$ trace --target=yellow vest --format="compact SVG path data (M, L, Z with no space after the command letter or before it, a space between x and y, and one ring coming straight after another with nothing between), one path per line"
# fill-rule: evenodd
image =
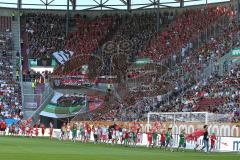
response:
M35 86L35 82L33 80L32 84L32 88L36 87Z

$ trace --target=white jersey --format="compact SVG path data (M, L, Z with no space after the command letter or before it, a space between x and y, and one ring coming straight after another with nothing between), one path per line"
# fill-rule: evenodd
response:
M71 128L71 126L67 126L67 132L70 132Z
M119 131L119 137L122 137L123 136L123 132L121 131Z
M88 133L86 128L84 131L86 136Z
M94 129L94 134L98 135L98 128L96 126Z
M107 135L107 130L104 126L102 129L102 133L103 135Z
M115 139L116 137L116 131L114 129L112 132L112 139Z
M102 128L98 128L97 131L97 133L100 137L102 134Z
M52 130L53 126L53 125L54 124L50 123L50 127Z
M119 130L116 130L116 138L120 137L120 133Z

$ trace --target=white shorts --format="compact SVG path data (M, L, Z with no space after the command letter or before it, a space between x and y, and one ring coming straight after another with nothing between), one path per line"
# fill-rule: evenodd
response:
M123 133L121 132L119 132L119 137L122 137L123 135Z

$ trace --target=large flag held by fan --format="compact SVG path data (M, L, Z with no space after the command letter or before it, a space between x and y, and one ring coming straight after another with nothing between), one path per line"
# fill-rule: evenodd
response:
M192 141L199 138L200 137L204 135L204 130L197 130L187 136L186 139L188 141Z
M189 141L194 141L200 137L203 136L205 131L203 130L196 130L196 131L191 134L190 133L187 137L186 135L186 140ZM223 144L222 145L228 146L228 143L219 141L216 142Z
M65 63L70 59L73 54L73 52L72 51L64 50L62 51L54 52L53 55L54 57L57 61L58 62L63 65Z

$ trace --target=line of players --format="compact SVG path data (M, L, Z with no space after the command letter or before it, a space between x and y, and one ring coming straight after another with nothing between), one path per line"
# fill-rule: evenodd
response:
M33 137L34 134L37 138L41 132L41 136L43 136L47 133L45 133L46 129L44 124L39 124L41 125L36 124L33 128L31 125L24 123L11 124L11 125L7 127L6 122L2 121L1 123L0 121L0 135L17 136L24 136ZM50 125L49 132L49 138L52 139L53 131L53 125L50 121L49 127ZM40 130L39 128L40 126Z
M70 134L74 143L77 139L81 141L79 142L85 143L90 141L90 136L92 132L94 139L94 144L101 143L115 144L120 143L121 145L128 146L136 147L137 145L142 143L143 137L143 132L141 132L141 126L137 125L129 129L122 128L115 124L109 127L103 126L91 126L87 123L78 125L74 123L72 127L68 124L64 123L61 129L61 133L60 138L62 140L69 140ZM153 128L146 132L148 142L147 147L152 148L160 147L160 149L168 149L173 152L173 147L174 141L171 128L169 128L165 131L158 132L157 128ZM185 133L183 129L179 135L179 144L177 150L185 151L186 145L186 141L195 141L195 147L195 152L200 145L198 141L199 137L194 137L193 139L189 138L190 136ZM207 136L204 132L204 139L210 139L210 151L214 150L217 138L213 131L209 138L208 133L206 129ZM199 150L202 150L209 146L204 146Z
M137 145L142 143L143 135L140 125L136 125L129 129L122 128L115 124L109 127L103 126L91 126L87 123L81 124L80 125L74 124L71 127L70 123L63 123L61 130L61 134L59 138L62 140L70 140L70 133L74 143L77 139L81 141L79 142L85 143L90 141L90 136L92 132L94 139L94 144L101 143L115 144L119 143L125 146L131 146L136 147ZM41 129L41 136L45 136L45 128L44 124L36 125L33 127L24 123L18 124L13 124L7 127L6 123L2 122L0 124L0 135L5 135L8 128L8 136L27 136L32 137L33 135L38 136L39 134L39 125ZM147 147L151 148L160 147L160 149L168 149L173 151L173 145L174 141L171 128L169 128L165 131L157 132L159 131L155 128L149 130L146 134L147 134L147 139L148 143ZM184 151L186 146L186 140L195 141L195 151L200 145L198 142L198 138L192 138L188 139L189 135L186 134L184 129L179 135L179 145L177 150L182 149L180 150ZM206 147L208 152L208 139L210 138L210 151L214 151L216 140L216 136L213 132L209 138L207 128L204 134L203 142L204 140L207 144L203 146L201 150L205 149ZM49 138L52 139L53 133L53 125L50 121L49 127L50 125L49 132Z

